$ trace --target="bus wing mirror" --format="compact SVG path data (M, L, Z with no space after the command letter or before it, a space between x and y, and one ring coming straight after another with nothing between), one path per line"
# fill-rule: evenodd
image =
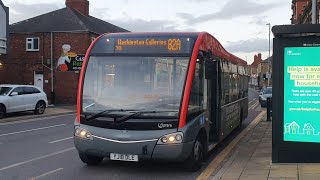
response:
M201 59L204 58L204 52L203 51L199 51L198 54L197 59Z
M217 72L217 61L210 59L208 60L206 60L205 63L205 79L213 79Z

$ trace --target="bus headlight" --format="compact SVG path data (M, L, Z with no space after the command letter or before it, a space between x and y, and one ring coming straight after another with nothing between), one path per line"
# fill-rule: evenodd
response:
M183 139L183 133L181 132L175 132L177 133L168 134L163 136L158 140L157 144L174 144L181 143Z
M91 133L87 130L79 127L76 127L75 129L74 136L85 139L92 140L93 140Z

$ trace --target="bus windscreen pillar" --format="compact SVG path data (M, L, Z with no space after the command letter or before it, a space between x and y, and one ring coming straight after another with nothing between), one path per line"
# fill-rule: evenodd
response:
M320 25L304 24L306 25L290 25L274 26L272 29L274 35L273 46L273 63L272 65L273 91L272 135L272 163L320 163Z

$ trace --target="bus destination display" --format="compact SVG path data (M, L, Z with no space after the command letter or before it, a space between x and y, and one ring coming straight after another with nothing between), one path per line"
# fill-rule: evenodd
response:
M189 38L179 38L171 37L165 38L162 37L158 38L115 38L114 41L114 52L117 53L190 53L191 45L191 39Z

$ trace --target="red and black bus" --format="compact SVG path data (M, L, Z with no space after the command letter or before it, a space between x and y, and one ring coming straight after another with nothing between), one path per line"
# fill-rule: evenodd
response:
M89 165L99 164L105 157L113 160L128 161L163 160L183 162L188 169L195 170L199 168L206 153L231 133L235 128L239 127L248 114L248 80L245 61L227 52L215 38L206 32L198 33L123 33L105 34L96 39L88 49L83 64L79 81L77 104L77 116L74 134L74 142L82 161Z

